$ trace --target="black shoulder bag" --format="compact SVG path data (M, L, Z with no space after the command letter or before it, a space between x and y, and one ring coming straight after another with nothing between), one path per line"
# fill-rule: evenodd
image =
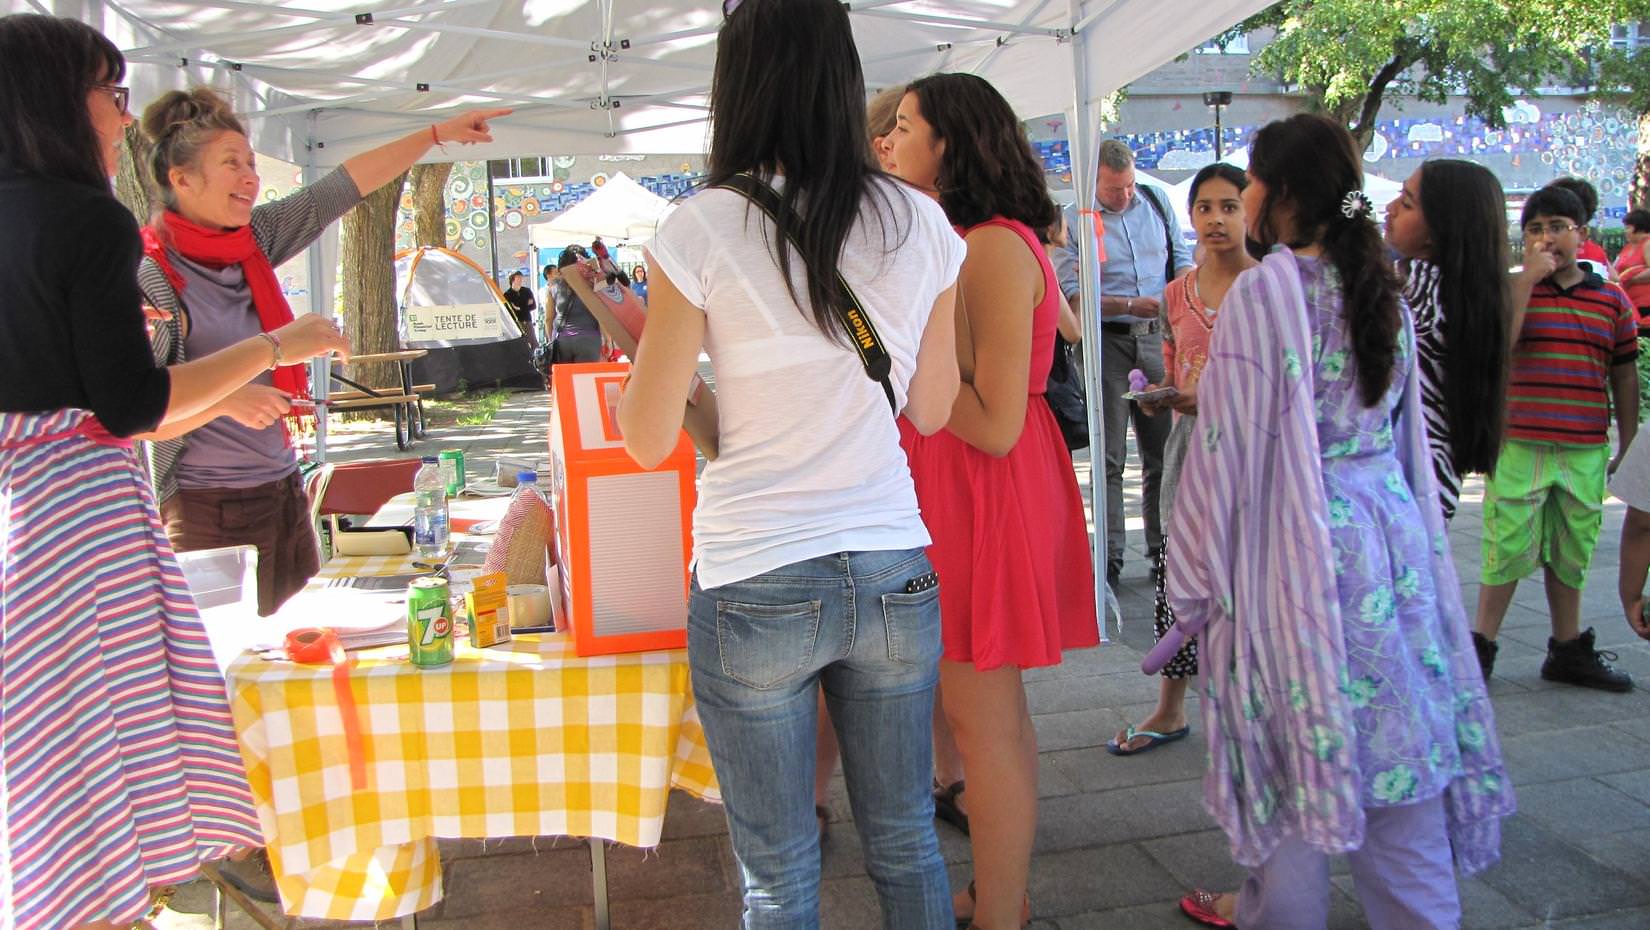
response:
M1052 363L1044 395L1069 451L1077 451L1088 447L1090 441L1085 388L1079 375L1075 357L1075 347L1056 332Z
M893 413L897 416L899 411L890 380L891 360L876 331L873 323L850 286L838 269L835 275L840 294L847 302L835 304L837 314L858 353L867 376L882 386ZM743 172L714 187L740 193L765 213L777 226L780 213L787 213L787 228L794 230L799 220L795 212L786 208L779 194L769 185L747 172ZM798 247L792 233L791 246Z

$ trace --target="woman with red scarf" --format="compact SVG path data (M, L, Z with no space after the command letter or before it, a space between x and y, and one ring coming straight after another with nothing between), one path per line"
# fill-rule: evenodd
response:
M146 257L138 273L145 296L172 318L154 329L156 360L170 364L209 353L228 343L277 328L294 317L272 269L306 249L332 223L368 193L400 176L436 144L491 141L487 121L510 110L472 111L353 158L321 180L281 200L259 204L260 178L244 127L226 100L207 87L167 93L145 108L141 127L154 146L149 166L165 209L144 232ZM305 366L288 363L261 377L210 411L152 435L151 469L168 535L179 551L248 544L258 547L258 612L266 616L302 587L318 568L318 555L286 419L310 408L291 404L310 398Z

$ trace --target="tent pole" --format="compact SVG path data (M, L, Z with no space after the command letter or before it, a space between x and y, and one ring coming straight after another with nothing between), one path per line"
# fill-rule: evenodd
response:
M315 459L322 464L326 461L327 411L324 399L329 393L331 357L324 354L311 361L311 390L317 401L316 410ZM311 312L330 318L333 309L323 296L326 292L322 287L326 271L323 260L323 249L319 240L310 246L307 255L308 286ZM305 154L305 165L302 170L303 182L306 187L319 181L323 175L316 163L314 130L316 114L312 112L308 120L308 136Z
M1107 555L1105 438L1102 412L1100 335L1098 331L1100 270L1095 242L1100 234L1092 212L1095 201L1095 172L1094 153L1097 143L1091 103L1093 83L1088 64L1089 29L1078 29L1071 39L1075 91L1074 118L1068 134L1079 219L1078 229L1068 231L1077 244L1082 289L1080 321L1087 336L1081 342L1090 441L1089 448L1091 494L1090 517L1094 530L1091 540L1095 582L1094 593L1102 643L1107 641L1105 620L1108 606ZM1069 0L1073 24L1081 20L1083 0Z

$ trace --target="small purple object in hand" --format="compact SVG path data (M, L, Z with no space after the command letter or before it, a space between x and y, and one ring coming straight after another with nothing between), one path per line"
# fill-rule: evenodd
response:
M1131 392L1138 392L1142 391L1147 387L1148 379L1141 369L1137 368L1130 371L1128 376L1130 389Z

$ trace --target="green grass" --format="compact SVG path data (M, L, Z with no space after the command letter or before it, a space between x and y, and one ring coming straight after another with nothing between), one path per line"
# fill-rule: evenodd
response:
M426 414L432 425L480 426L489 423L512 392L504 389L484 389L460 394L441 400L427 400L425 404Z

